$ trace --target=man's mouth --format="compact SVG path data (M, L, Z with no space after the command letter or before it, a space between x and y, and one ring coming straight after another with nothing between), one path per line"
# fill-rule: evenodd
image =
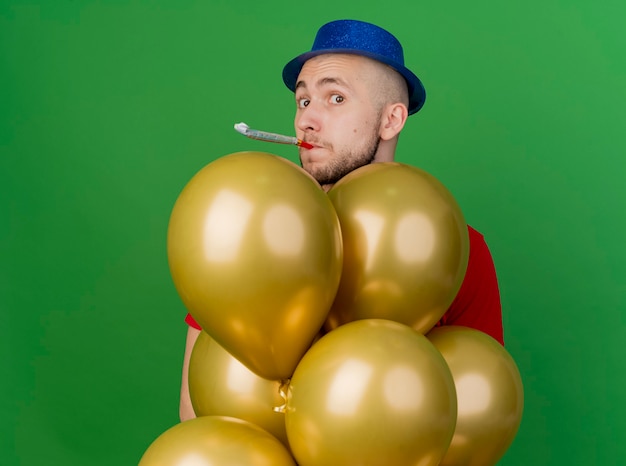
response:
M303 143L306 143L312 149L324 148L324 144L318 141L304 140L303 139Z

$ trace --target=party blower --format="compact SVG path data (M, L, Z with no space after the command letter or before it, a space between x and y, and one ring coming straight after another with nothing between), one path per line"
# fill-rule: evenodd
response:
M297 138L284 135L251 129L246 123L241 122L234 125L235 130L249 138L270 142L295 145L308 149L313 149L313 145L310 144Z

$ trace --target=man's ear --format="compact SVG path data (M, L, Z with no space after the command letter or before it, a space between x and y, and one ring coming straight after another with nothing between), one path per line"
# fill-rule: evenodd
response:
M404 126L408 115L408 110L405 104L399 103L395 103L386 106L382 114L380 132L380 138L383 140L388 140L392 139L400 133Z

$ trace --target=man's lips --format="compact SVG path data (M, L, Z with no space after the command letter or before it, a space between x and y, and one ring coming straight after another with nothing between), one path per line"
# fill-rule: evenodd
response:
M309 141L303 140L302 141L302 147L310 150L315 149L323 148L325 147L324 143L308 140Z

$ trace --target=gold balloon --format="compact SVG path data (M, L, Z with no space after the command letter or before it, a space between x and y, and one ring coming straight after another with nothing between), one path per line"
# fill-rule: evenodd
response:
M523 386L519 371L511 355L494 339L486 334L474 329L458 326L448 326L434 328L426 336L441 353L449 366L455 383L458 402L458 416L454 437L441 465L494 466L508 449L518 430L523 412Z
M201 331L191 353L189 368L189 389L192 405L197 416L221 415L242 419L253 423L266 430L280 440L284 445L288 446L283 413L274 411L274 407L280 407L285 401L281 394L281 382L264 379L253 373L211 338L206 332Z
M300 466L357 465L379 466L400 465L438 465L449 445L454 430L456 415L456 398L452 376L443 358L425 336L400 323L379 319L367 319L348 323L325 335L306 353L298 365L289 385L285 418L287 434L292 453Z
M259 376L272 380L287 379L323 324L336 292L341 272L342 244L338 218L328 198L319 185L300 167L275 155L257 152L242 152L225 156L207 165L190 180L179 196L171 214L168 232L168 258L173 281L182 300L193 317L218 343Z
M292 457L282 443L264 430L247 421L221 416L204 416L183 422L172 427L160 435L147 449L139 462L139 466L206 466L210 465L229 466L296 466Z
M340 285L325 327L331 329L353 320L371 318L387 319L403 323L425 334L443 315L457 294L465 274L469 255L469 237L466 223L458 205L449 191L433 176L415 167L394 162L372 164L359 168L342 179L329 192L329 196L339 216L344 244L344 260Z

